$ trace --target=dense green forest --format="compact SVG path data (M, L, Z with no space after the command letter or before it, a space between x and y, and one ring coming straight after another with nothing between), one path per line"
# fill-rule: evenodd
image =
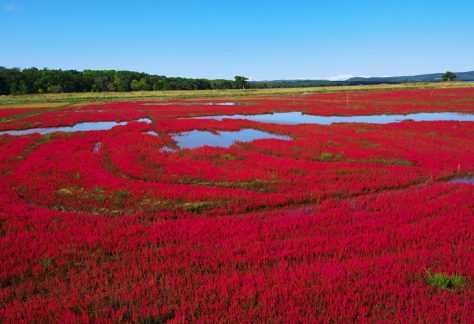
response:
M424 82L442 81L442 73L412 76L377 78L354 78L344 81L312 80L286 80L264 81L248 81L244 76L235 76L234 80L216 79L211 80L202 78L198 79L175 77L170 77L130 71L102 70L86 70L82 71L70 70L29 68L25 69L0 67L0 95L21 94L79 92L120 92L158 90L207 90L252 88L256 89L267 88L291 88L329 86L336 86L389 83ZM456 75L458 81L467 81L474 80L474 72L461 72Z
M168 77L161 75L152 75L144 73L129 71L103 70L86 70L82 71L70 70L29 68L25 69L0 67L0 94L9 95L47 93L82 92L122 92L156 90L192 90L233 89L252 88L256 89L269 88L311 87L337 85L346 85L352 83L321 80L293 80L271 81L254 81L248 82L244 76L235 76L234 80L216 79L198 79L175 77ZM360 84L365 82L356 82Z
M31 68L25 69L0 67L0 94L22 94L45 93L78 92L96 92L115 91L122 92L146 90L198 90L221 89L229 89L246 86L246 78L238 76L233 80L215 79L217 80L183 78L177 77L169 77L158 75L152 75L144 73L127 71L103 70L86 70L82 71L68 70L44 69Z

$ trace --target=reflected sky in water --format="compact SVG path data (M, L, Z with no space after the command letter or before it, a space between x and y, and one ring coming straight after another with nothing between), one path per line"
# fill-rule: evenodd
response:
M335 123L364 123L381 124L392 123L410 120L417 121L474 121L474 114L463 114L450 112L430 113L418 113L403 115L376 115L354 116L321 116L305 114L301 112L280 112L275 113L252 115L225 115L207 116L193 117L197 119L213 119L218 120L227 119L241 119L259 122L281 124L314 124L329 125Z
M172 136L177 145L182 149L188 148L191 149L207 145L217 147L228 147L238 141L247 142L260 139L268 139L291 140L291 137L273 134L262 131L251 129L243 129L239 131L223 131L216 134L206 131L192 130L194 131L184 132Z
M101 122L85 122L76 124L72 126L51 127L39 128L35 128L20 130L13 130L1 131L0 135L6 134L14 136L19 136L32 134L37 133L43 135L58 132L67 132L90 131L95 131L108 130L116 126L128 124L130 122L99 121ZM152 121L147 118L142 118L134 121L139 122L151 123Z

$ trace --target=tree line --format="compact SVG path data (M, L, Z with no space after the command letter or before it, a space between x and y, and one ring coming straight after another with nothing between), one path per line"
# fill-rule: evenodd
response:
M249 81L245 76L235 76L234 80L218 79L168 77L161 75L153 75L139 72L110 70L87 70L81 71L71 70L27 68L29 69L7 68L0 66L0 95L9 95L45 93L82 92L119 92L161 90L206 90L237 89L286 88L333 86L391 83L395 84L412 81L404 81L393 78L373 78L357 80L338 81L320 80L287 80L265 81ZM442 75L442 81L455 81L458 75L449 71Z
M247 78L240 76L236 76L234 80L216 79L211 80L207 79L199 79L175 77L170 77L130 71L102 70L86 70L82 71L70 70L29 68L25 69L0 67L0 94L7 95L46 93L81 92L122 92L156 90L196 90L229 89L241 89L247 87Z
M86 70L82 71L72 70L27 68L27 69L0 67L0 95L10 95L48 93L91 92L118 92L164 90L209 90L232 89L245 89L309 87L336 85L346 85L351 83L320 80L266 81L249 81L245 76L235 76L233 80L217 79L170 77L131 71L103 70Z

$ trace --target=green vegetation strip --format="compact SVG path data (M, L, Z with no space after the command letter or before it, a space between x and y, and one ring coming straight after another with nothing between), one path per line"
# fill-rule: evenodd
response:
M187 90L165 91L147 91L125 92L96 92L74 93L42 94L18 95L8 95L0 96L0 109L5 106L35 104L39 103L72 102L123 101L154 100L184 99L207 98L229 98L253 96L270 96L274 95L303 94L331 92L358 91L383 90L410 89L429 89L474 87L474 83L460 82L434 82L430 83L418 83L396 84L345 86L316 87L306 88L291 88L228 90Z
M451 289L463 287L467 284L467 280L460 275L456 274L449 275L444 273L439 272L432 274L426 268L425 270L427 274L426 279L427 283L432 286L443 289Z

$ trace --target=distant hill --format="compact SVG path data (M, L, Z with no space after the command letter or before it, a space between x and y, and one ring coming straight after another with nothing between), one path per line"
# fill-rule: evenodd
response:
M357 82L380 83L399 83L422 82L434 82L442 80L442 73L435 73L431 74L426 74L410 76L405 76L383 77L371 77L367 78L361 77L354 77L347 80L344 82ZM457 81L474 81L474 71L467 72L455 72L457 76Z
M370 77L366 78L362 77L354 77L344 81L316 80L301 80L297 79L281 80L255 81L249 82L249 85L254 88L277 88L310 87L333 86L360 85L381 84L394 84L420 82L434 82L442 80L442 73L434 73L432 74L426 74L410 76L377 77ZM467 72L455 72L457 76L457 81L474 81L474 71Z

